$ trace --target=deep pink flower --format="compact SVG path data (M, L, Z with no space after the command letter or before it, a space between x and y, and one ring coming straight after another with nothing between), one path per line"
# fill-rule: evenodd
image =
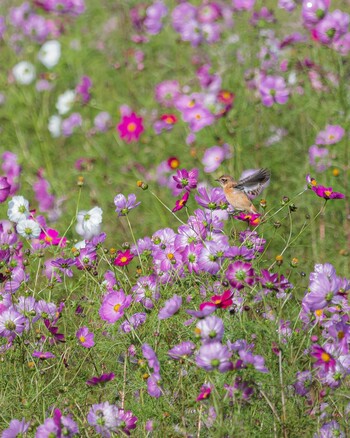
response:
M142 117L138 117L133 111L130 115L123 115L121 121L117 127L120 135L121 139L123 139L128 143L134 141L138 141L144 129L142 122L143 121Z
M114 265L119 266L125 266L129 264L132 260L134 258L134 254L131 253L129 249L125 250L127 251L118 251L117 255L114 261Z
M247 222L250 226L255 227L259 225L261 216L259 213L253 214L241 212L239 215L235 215L234 217L235 219Z
M334 371L336 366L336 361L332 356L327 350L329 350L327 343L324 347L324 348L318 345L313 345L312 348L311 355L318 359L317 360L314 365L321 368L326 372L330 371L328 370Z
M200 401L203 400L208 399L211 393L212 389L210 384L204 384L201 388L200 392L197 398L196 397L196 401Z
M342 193L333 191L332 187L316 186L318 187L312 187L312 189L316 194L318 196L323 198L327 200L332 199L341 199L345 198L345 195Z
M66 237L60 237L58 231L54 229L49 228L45 230L42 230L40 235L39 238L40 241L44 241L45 244L49 246L51 245L56 246L65 247L66 245Z
M181 199L177 200L176 199L175 206L172 210L172 212L175 212L180 210L184 208L188 200L189 196L189 192L187 191L186 190Z
M215 295L210 298L211 302L205 302L200 305L200 310L202 310L207 306L211 306L224 309L232 305L233 301L232 299L233 293L231 290L225 290L222 295Z

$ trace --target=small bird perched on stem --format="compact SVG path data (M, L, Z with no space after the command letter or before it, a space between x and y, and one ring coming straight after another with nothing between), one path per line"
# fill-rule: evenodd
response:
M255 172L251 175L236 182L230 175L224 175L217 179L217 180L223 188L227 200L235 210L256 214L259 213L251 201L250 197L258 196L263 190L265 185L270 179L270 170L262 168Z

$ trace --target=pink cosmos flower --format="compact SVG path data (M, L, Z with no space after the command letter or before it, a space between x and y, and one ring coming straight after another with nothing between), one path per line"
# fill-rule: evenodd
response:
M122 115L122 119L117 128L119 132L120 138L124 140L128 143L134 141L138 141L144 129L142 122L143 121L142 117L138 117L133 111L130 115Z
M164 307L160 310L158 315L158 319L162 320L163 319L167 319L174 315L180 309L182 302L182 297L175 294L174 296L165 302Z
M101 308L100 306L99 314L101 318L109 323L113 323L120 319L124 314L124 309L130 306L132 299L132 295L125 295L121 289L120 291L112 292L107 295L104 299Z
M267 76L262 79L260 83L259 90L261 97L263 105L269 107L276 103L280 104L284 104L288 101L289 93L288 88L287 90L286 84L283 77L279 76Z
M325 130L319 132L319 133L316 139L316 144L319 145L331 145L339 142L343 137L345 133L345 130L339 125L327 125L325 129Z
M81 95L82 102L83 104L87 104L90 100L91 96L90 93L90 89L92 85L92 83L91 79L87 76L83 76L81 79L80 83L77 85L75 90L77 94Z
M51 358L55 358L55 355L53 353L49 352L34 351L32 355L34 357L36 357L42 360L50 359Z
M214 172L221 164L224 160L232 157L230 148L228 144L224 144L223 146L214 146L206 150L202 159L202 163L205 167L204 166L204 171L208 173Z
M9 195L10 194L11 186L8 181L6 177L0 177L0 203L1 203L5 202Z
M90 332L88 328L84 326L85 327L81 327L76 333L76 336L80 344L81 345L86 348L90 348L94 346L95 345L94 338L94 333Z

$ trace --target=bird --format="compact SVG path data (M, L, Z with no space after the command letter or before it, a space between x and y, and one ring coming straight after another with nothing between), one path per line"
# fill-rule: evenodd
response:
M258 196L263 190L265 184L269 182L271 174L269 170L265 168L261 168L249 176L240 180L237 182L229 175L222 175L220 178L216 179L222 187L226 198L229 203L235 210L253 214L258 214L258 211L251 201L250 197Z

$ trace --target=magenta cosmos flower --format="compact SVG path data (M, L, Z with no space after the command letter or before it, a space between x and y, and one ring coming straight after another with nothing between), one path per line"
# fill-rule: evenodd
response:
M341 199L345 198L345 195L342 193L333 191L332 187L317 186L317 187L311 189L316 193L316 195L325 199L325 200L334 199Z
M238 260L228 266L226 273L226 276L232 287L233 287L239 290L244 288L245 285L252 285L254 282L254 271L250 263Z
M310 189L315 192L317 196L324 198L325 200L332 199L341 199L345 198L345 195L339 192L334 192L332 188L333 187L328 187L328 188L324 186L318 185L316 180L308 174L306 177L306 181L309 189Z
M100 384L104 384L114 379L115 375L114 373L106 373L99 376L95 376L86 381L86 384L90 386L95 386Z
M90 330L85 326L83 327L82 327L76 332L76 336L81 346L85 347L86 348L90 348L94 346L95 345L94 338L94 333L88 331Z
M172 210L172 212L176 212L179 211L184 208L187 203L189 197L189 193L190 192L186 191L181 198L182 199L176 200L175 205L175 206Z
M197 168L191 169L193 170L188 171L185 169L177 170L177 174L173 177L174 181L178 184L175 186L179 189L184 189L188 191L197 187L198 179L198 172L199 172Z
M280 104L284 104L288 101L289 93L288 88L287 90L286 84L283 77L279 76L267 76L262 79L260 83L259 90L261 97L263 105L269 107L276 103Z
M132 295L125 295L121 289L120 291L112 292L107 295L104 299L101 307L99 311L99 314L101 318L109 323L113 323L120 319L124 314L124 309L130 306L132 299Z
M142 122L143 121L142 117L138 117L133 111L131 114L124 114L120 123L117 128L119 132L120 137L128 143L133 141L137 141L144 130Z
M117 255L114 261L114 265L119 266L125 266L129 264L133 259L134 258L134 254L131 253L129 249L125 251L118 251Z

